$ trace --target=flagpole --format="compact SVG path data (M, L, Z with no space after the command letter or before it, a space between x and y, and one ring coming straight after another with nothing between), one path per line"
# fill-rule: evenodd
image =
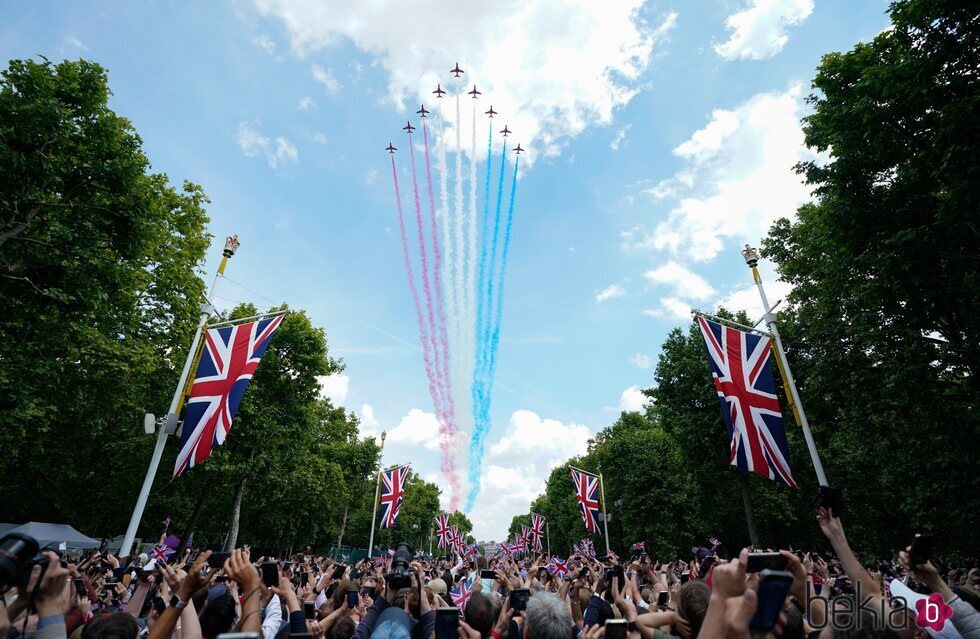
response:
M606 547L606 554L608 557L610 549L608 530L608 525L605 500L604 495L604 485L602 473L599 473L600 490L600 494L602 505L605 543Z
M234 255L240 245L237 236L230 236L226 240L221 261L205 302L201 304L201 313L197 327L164 423L159 426L157 438L146 475L119 552L120 558L128 558L161 460L168 436L176 432L184 388L201 339L203 328L207 321L214 312L214 308L211 302L218 282L223 275L228 259Z
M368 558L373 557L373 545L375 529L377 508L379 499L381 475L383 471L383 466L381 466L377 475L376 490L374 498L372 513L372 521L369 541L368 554ZM386 436L386 432L382 430L381 437L381 443L379 453L379 461L381 460Z
M758 251L746 244L742 254L746 263L752 271L753 279L759 292L765 312L764 319L772 334L776 347L777 359L784 382L790 396L793 413L797 423L801 427L820 486L829 486L828 482L818 453L809 426L790 367L783 348L775 320L775 314L772 313L757 266L759 258Z
M548 552L549 558L551 557L550 544L550 523L546 521L546 535Z

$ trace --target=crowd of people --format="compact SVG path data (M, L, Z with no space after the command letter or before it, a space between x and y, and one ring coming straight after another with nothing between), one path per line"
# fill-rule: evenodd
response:
M316 639L698 639L764 637L947 637L980 638L980 573L975 561L940 562L923 555L914 542L889 561L864 566L851 549L839 519L826 509L817 509L817 521L833 549L815 552L745 549L726 558L716 550L698 549L687 559L655 558L642 553L631 557L573 555L566 560L543 555L516 557L501 553L476 558L411 556L405 544L392 553L351 564L308 552L286 558L253 557L247 547L226 553L192 551L170 562L142 556L126 563L109 554L95 553L74 563L49 549L21 565L4 556L11 580L0 608L0 638L23 639L275 639L298 636Z

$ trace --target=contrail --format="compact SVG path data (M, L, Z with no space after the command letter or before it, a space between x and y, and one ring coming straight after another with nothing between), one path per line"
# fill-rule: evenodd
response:
M472 508L477 495L480 491L479 478L483 468L483 451L486 445L486 437L489 432L490 393L497 367L497 348L500 343L500 325L503 317L504 299L504 283L507 270L507 257L510 247L510 234L514 219L514 197L517 191L517 167L520 161L520 155L514 161L514 175L510 190L510 203L507 209L507 220L500 260L500 274L494 313L493 329L488 350L490 358L487 368L484 384L485 388L482 410L484 411L486 428L475 429L470 444L470 465L468 470L469 476L478 478L476 484L471 480L469 493L466 497L466 510ZM501 175L501 187L503 184L503 175Z
M429 391L434 400L437 396L436 382L431 359L431 352L430 338L425 321L412 267L397 174L393 153L391 159L393 179L401 238L405 264L410 290L416 311L416 316L423 348L423 360L429 384ZM440 441L441 454L441 469L449 477L455 476L455 467L451 447L443 446Z
M455 389L462 389L464 385L463 372L463 359L465 355L465 333L464 316L467 305L466 292L464 287L465 277L465 261L464 226L465 211L463 197L463 190L460 88L456 92L456 118L455 122L456 144L454 197L455 206L453 223L454 237L454 248L452 274L455 302L455 308L449 320L454 327L452 348L453 358L451 366L453 384ZM457 398L462 402L463 396Z
M435 288L435 300L437 336L441 356L440 363L444 380L449 386L446 390L446 398L448 402L449 419L446 424L449 433L440 432L440 436L445 436L450 446L454 445L457 432L457 418L451 379L447 376L449 369L449 358L442 278L442 254L437 231L436 208L434 195L426 119L422 119L426 167L427 189L430 207L430 228L434 262L433 277ZM454 474L450 477L451 497L450 510L456 510L459 492L458 477Z

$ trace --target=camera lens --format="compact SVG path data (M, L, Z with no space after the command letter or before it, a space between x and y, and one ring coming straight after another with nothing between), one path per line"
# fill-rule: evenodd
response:
M27 535L16 533L9 533L0 540L0 588L5 588L14 585L19 582L20 573L30 564L30 560L38 553L39 545L35 539Z

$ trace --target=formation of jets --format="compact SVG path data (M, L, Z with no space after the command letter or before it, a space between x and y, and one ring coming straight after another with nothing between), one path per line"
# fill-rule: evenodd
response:
M465 71L459 67L458 61L450 72L455 78L459 78ZM432 92L438 100L443 97L447 92L441 88L441 84L437 84L437 88ZM482 94L474 83L472 90L466 93L475 99ZM415 112L425 119L430 112L424 105L420 105L420 109ZM491 119L498 114L491 104L490 109L484 113ZM403 129L410 134L416 129L409 120ZM389 142L385 150L392 154L398 149ZM519 155L524 151L519 142L513 150L515 154ZM506 124L500 133L506 138L511 132Z

